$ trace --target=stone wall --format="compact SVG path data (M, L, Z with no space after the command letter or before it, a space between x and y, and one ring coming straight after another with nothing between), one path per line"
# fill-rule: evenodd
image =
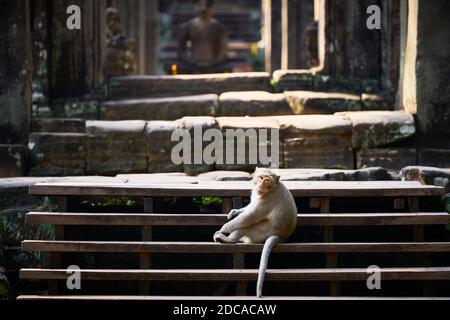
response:
M450 2L445 0L429 1L409 0L409 13L408 30L404 66L405 74L403 78L402 93L402 105L408 111L416 115L417 119L418 141L422 147L450 148L450 40L450 30L448 20L450 13Z
M176 165L171 161L172 150L179 140L171 142L172 133L177 129L187 129L194 138L197 128L201 128L203 133L208 129L217 129L226 142L227 129L268 129L269 135L267 141L258 140L259 147L270 153L271 147L271 130L276 129L279 135L280 153L280 168L316 168L349 170L377 166L382 166L392 170L399 170L406 165L417 165L418 151L408 142L415 134L414 118L409 114L401 112L346 112L333 115L312 115L257 117L187 117L172 121L87 121L85 133L34 133L29 146L33 161L30 174L39 176L72 174L111 175L122 173L130 173L185 172L192 175L217 170L241 170L251 172L257 166L250 163L248 152L248 140L246 144L246 152L235 149L235 157L244 154L243 162L236 165L218 163L198 165L190 164ZM192 162L196 159L202 160L203 152L210 142L203 142L198 145L193 142L189 151ZM435 154L439 154L441 163L445 164L448 154L434 150ZM430 157L426 157L427 153L420 150L422 159L430 161Z
M31 104L31 44L29 8L29 1L23 0L1 2L2 14L2 19L0 19L0 134L0 176L6 177L22 175L24 171L25 156L24 149L28 140Z

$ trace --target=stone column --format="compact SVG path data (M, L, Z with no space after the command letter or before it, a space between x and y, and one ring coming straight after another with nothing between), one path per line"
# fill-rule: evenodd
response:
M98 0L94 1L90 1L85 4L85 7L83 23L83 28L85 52L86 70L86 85L89 91L90 90L97 87L102 83L102 65L106 50L107 27L106 16L107 0Z
M408 11L408 31L404 64L402 102L405 109L417 116L418 141L419 145L441 149L450 147L450 40L450 31L448 19L450 15L450 2L445 0L426 1L410 0Z
M309 54L306 42L306 32L309 25L313 23L314 19L314 0L282 0L282 56L281 69L307 69L309 66Z
M28 139L30 122L32 61L31 53L30 10L28 0L17 0L15 1L2 1L0 7L2 14L0 21L0 110L1 114L0 121L0 177L21 176L24 171L24 147L27 143Z
M381 89L382 70L381 66L382 56L382 39L381 30L369 30L366 25L367 20L369 16L366 12L369 5L378 5L383 11L382 0L324 0L324 10L320 22L323 27L324 47L322 55L323 65L321 72L332 77L332 79L342 82L344 89L355 91L377 91Z
M268 72L272 72L281 68L281 34L282 36L281 27L281 23L282 19L281 14L281 6L282 0L263 0L263 14L264 18L263 27L263 37L265 45L265 70Z
M52 107L53 115L57 117L65 116L61 100L69 98L82 96L86 92L87 86L85 81L87 70L84 59L85 51L85 45L82 30L68 30L66 23L68 16L66 12L68 6L73 5L77 5L81 8L82 18L85 11L84 0L62 0L58 1L48 1L47 13L48 21L48 35L49 39L48 52L49 101Z
M157 70L157 47L159 40L159 2L156 0L122 0L116 2L117 8L121 17L126 36L136 39L136 49L138 65L138 74L155 74Z
M89 0L59 0L59 1L47 1L48 33L49 42L48 47L48 63L49 93L50 103L55 116L63 116L62 102L68 98L84 96L101 83L101 68L103 56L106 48L106 20L105 16L106 0L93 1ZM66 10L71 5L78 5L81 10L82 26L81 30L69 30L66 24L68 16Z
M159 16L159 1L155 0L149 1L145 0L146 5L145 30L146 41L145 45L146 59L145 74L156 74L158 66L158 49L160 31Z

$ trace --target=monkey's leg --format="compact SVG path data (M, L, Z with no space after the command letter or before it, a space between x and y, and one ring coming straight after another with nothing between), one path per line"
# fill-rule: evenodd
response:
M220 232L227 235L231 234L234 231L240 229L245 229L252 226L260 221L264 220L265 219L264 215L263 217L259 216L259 212L255 210L250 210L248 206L240 215L233 220L227 223L221 228Z
M214 240L215 242L224 243L238 243L240 240L244 235L243 231L241 230L236 230L233 232L228 236L225 235L219 231L214 235Z
M264 220L249 228L245 229L245 235L248 239L250 243L264 243L270 236L274 235L273 230L273 228L269 220Z

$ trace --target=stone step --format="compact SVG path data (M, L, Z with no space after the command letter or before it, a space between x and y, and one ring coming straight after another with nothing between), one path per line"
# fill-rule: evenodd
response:
M83 119L69 118L40 118L38 119L33 119L31 122L31 132L59 133L85 133L85 122Z
M393 109L393 105L384 105L377 100L378 96L306 91L289 91L282 93L272 93L265 91L236 91L232 92L225 92L219 95L211 94L166 97L162 98L148 98L113 100L105 102L100 107L100 120L110 120L114 121L125 120L145 120L149 121L160 120L174 120L188 116L209 116L226 117L249 116L253 117L264 116L325 114L333 114L337 112L343 112L377 110L388 110ZM55 120L49 124L58 125Z
M260 116L293 115L293 111L289 105L284 94L275 94L263 91L239 91L237 92L229 92L223 93L220 97L220 106L219 115L223 117L244 116L251 116L253 117Z
M272 146L271 133L278 133L279 153L279 168L306 168L348 170L357 168L384 166L388 169L399 170L404 166L417 165L415 149L394 147L394 144L412 137L416 131L413 116L403 112L380 112L347 112L334 115L315 115L252 117L187 117L174 121L87 121L85 133L34 133L30 135L29 150L32 168L30 173L35 176L74 175L109 175L133 173L184 172L193 175L219 170L236 170L252 172L257 164L250 163L247 149L241 162L237 163L238 151L244 151L235 143L234 155L237 161L233 164L222 164L216 159L213 164L174 164L172 160L172 150L179 143L171 141L172 134L178 129L187 129L194 138L194 126L202 126L203 133L208 129L214 129L224 136L229 129L244 130L255 129L258 134L260 129L267 129L268 136L266 142L258 141L258 148L263 151L271 152ZM202 156L197 148L191 147L191 161L197 156ZM203 141L201 153L211 144ZM244 144L248 150L248 139ZM264 166L259 157L258 164ZM355 164L354 153L358 162Z
M145 120L150 121L165 120L176 120L184 117L207 116L265 116L292 115L294 114L290 107L284 94L276 94L265 91L239 91L237 92L227 92L220 95L210 94L190 96L159 98L135 99L108 101L101 105L101 109L100 116L102 120L118 121L119 120Z
M87 137L85 133L31 133L29 140L28 149L30 158L31 168L28 175L35 176L68 176L72 175L77 176L86 175Z
M295 114L333 114L337 112L348 111L363 111L362 105L361 96L352 94L305 91L288 91L284 93L291 107Z
M215 94L207 94L203 95L161 98L154 98L127 100L108 101L101 105L101 119L113 121L120 120L144 120L148 121L165 120L176 120L188 116L216 116L219 111L219 97Z
M204 94L219 94L231 91L273 91L270 82L271 77L269 73L261 72L255 72L253 73L206 74L202 75L155 76L131 76L114 78L109 81L108 88L108 99L113 100L143 98L167 97Z
M273 74L273 84L278 92L302 90L308 91L339 92L347 92L359 94L366 93L374 94L380 91L381 87L379 81L372 79L355 79L351 80L342 78L332 78L329 76L319 73L313 69L309 70L305 69L291 69L289 70L276 70ZM386 102L395 102L395 95L389 94L382 99Z

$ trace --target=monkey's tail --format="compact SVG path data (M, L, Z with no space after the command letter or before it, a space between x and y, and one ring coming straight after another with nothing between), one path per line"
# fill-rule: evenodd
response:
M276 236L270 236L266 241L263 249L261 258L260 262L258 278L257 283L257 296L258 298L262 298L262 293L264 281L268 263L269 258L272 250L277 244L281 242L281 241L280 237Z

